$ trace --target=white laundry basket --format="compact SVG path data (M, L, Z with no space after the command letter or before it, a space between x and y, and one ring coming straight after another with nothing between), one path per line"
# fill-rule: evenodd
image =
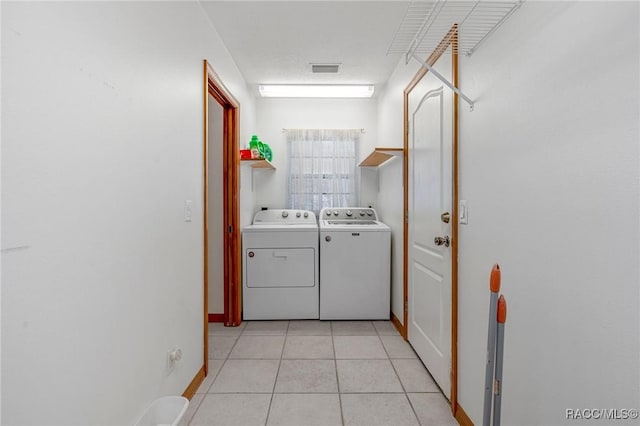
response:
M189 405L189 400L181 396L166 396L155 400L147 409L143 415L138 421L135 426L178 426Z

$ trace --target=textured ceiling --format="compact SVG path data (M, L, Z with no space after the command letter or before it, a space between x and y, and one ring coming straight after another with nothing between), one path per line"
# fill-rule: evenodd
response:
M336 84L371 83L378 85L385 83L402 56L398 54L387 55L387 51L407 9L409 3L404 1L234 1L200 1L248 83L254 85L266 83L332 83ZM310 63L342 63L342 68L338 74L311 74Z

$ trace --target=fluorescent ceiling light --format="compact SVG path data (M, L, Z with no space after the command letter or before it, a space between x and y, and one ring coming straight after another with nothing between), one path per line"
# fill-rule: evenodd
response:
M374 85L259 85L259 92L262 97L316 98L368 98L372 96L374 92Z

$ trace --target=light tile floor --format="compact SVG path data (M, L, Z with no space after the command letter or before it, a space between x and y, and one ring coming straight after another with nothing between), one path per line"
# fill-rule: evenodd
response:
M390 321L252 321L235 328L225 328L219 323L209 324L209 374L192 400L182 423L186 425L229 426L283 426L343 426L402 426L407 425L440 426L457 425L441 392L409 344L402 339Z

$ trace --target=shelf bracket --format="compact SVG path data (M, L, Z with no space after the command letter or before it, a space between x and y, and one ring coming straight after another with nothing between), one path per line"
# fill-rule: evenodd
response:
M443 76L427 63L423 61L413 52L412 57L430 72L443 83L457 94L468 103L470 107L470 111L473 111L474 107L474 101L469 98Z

